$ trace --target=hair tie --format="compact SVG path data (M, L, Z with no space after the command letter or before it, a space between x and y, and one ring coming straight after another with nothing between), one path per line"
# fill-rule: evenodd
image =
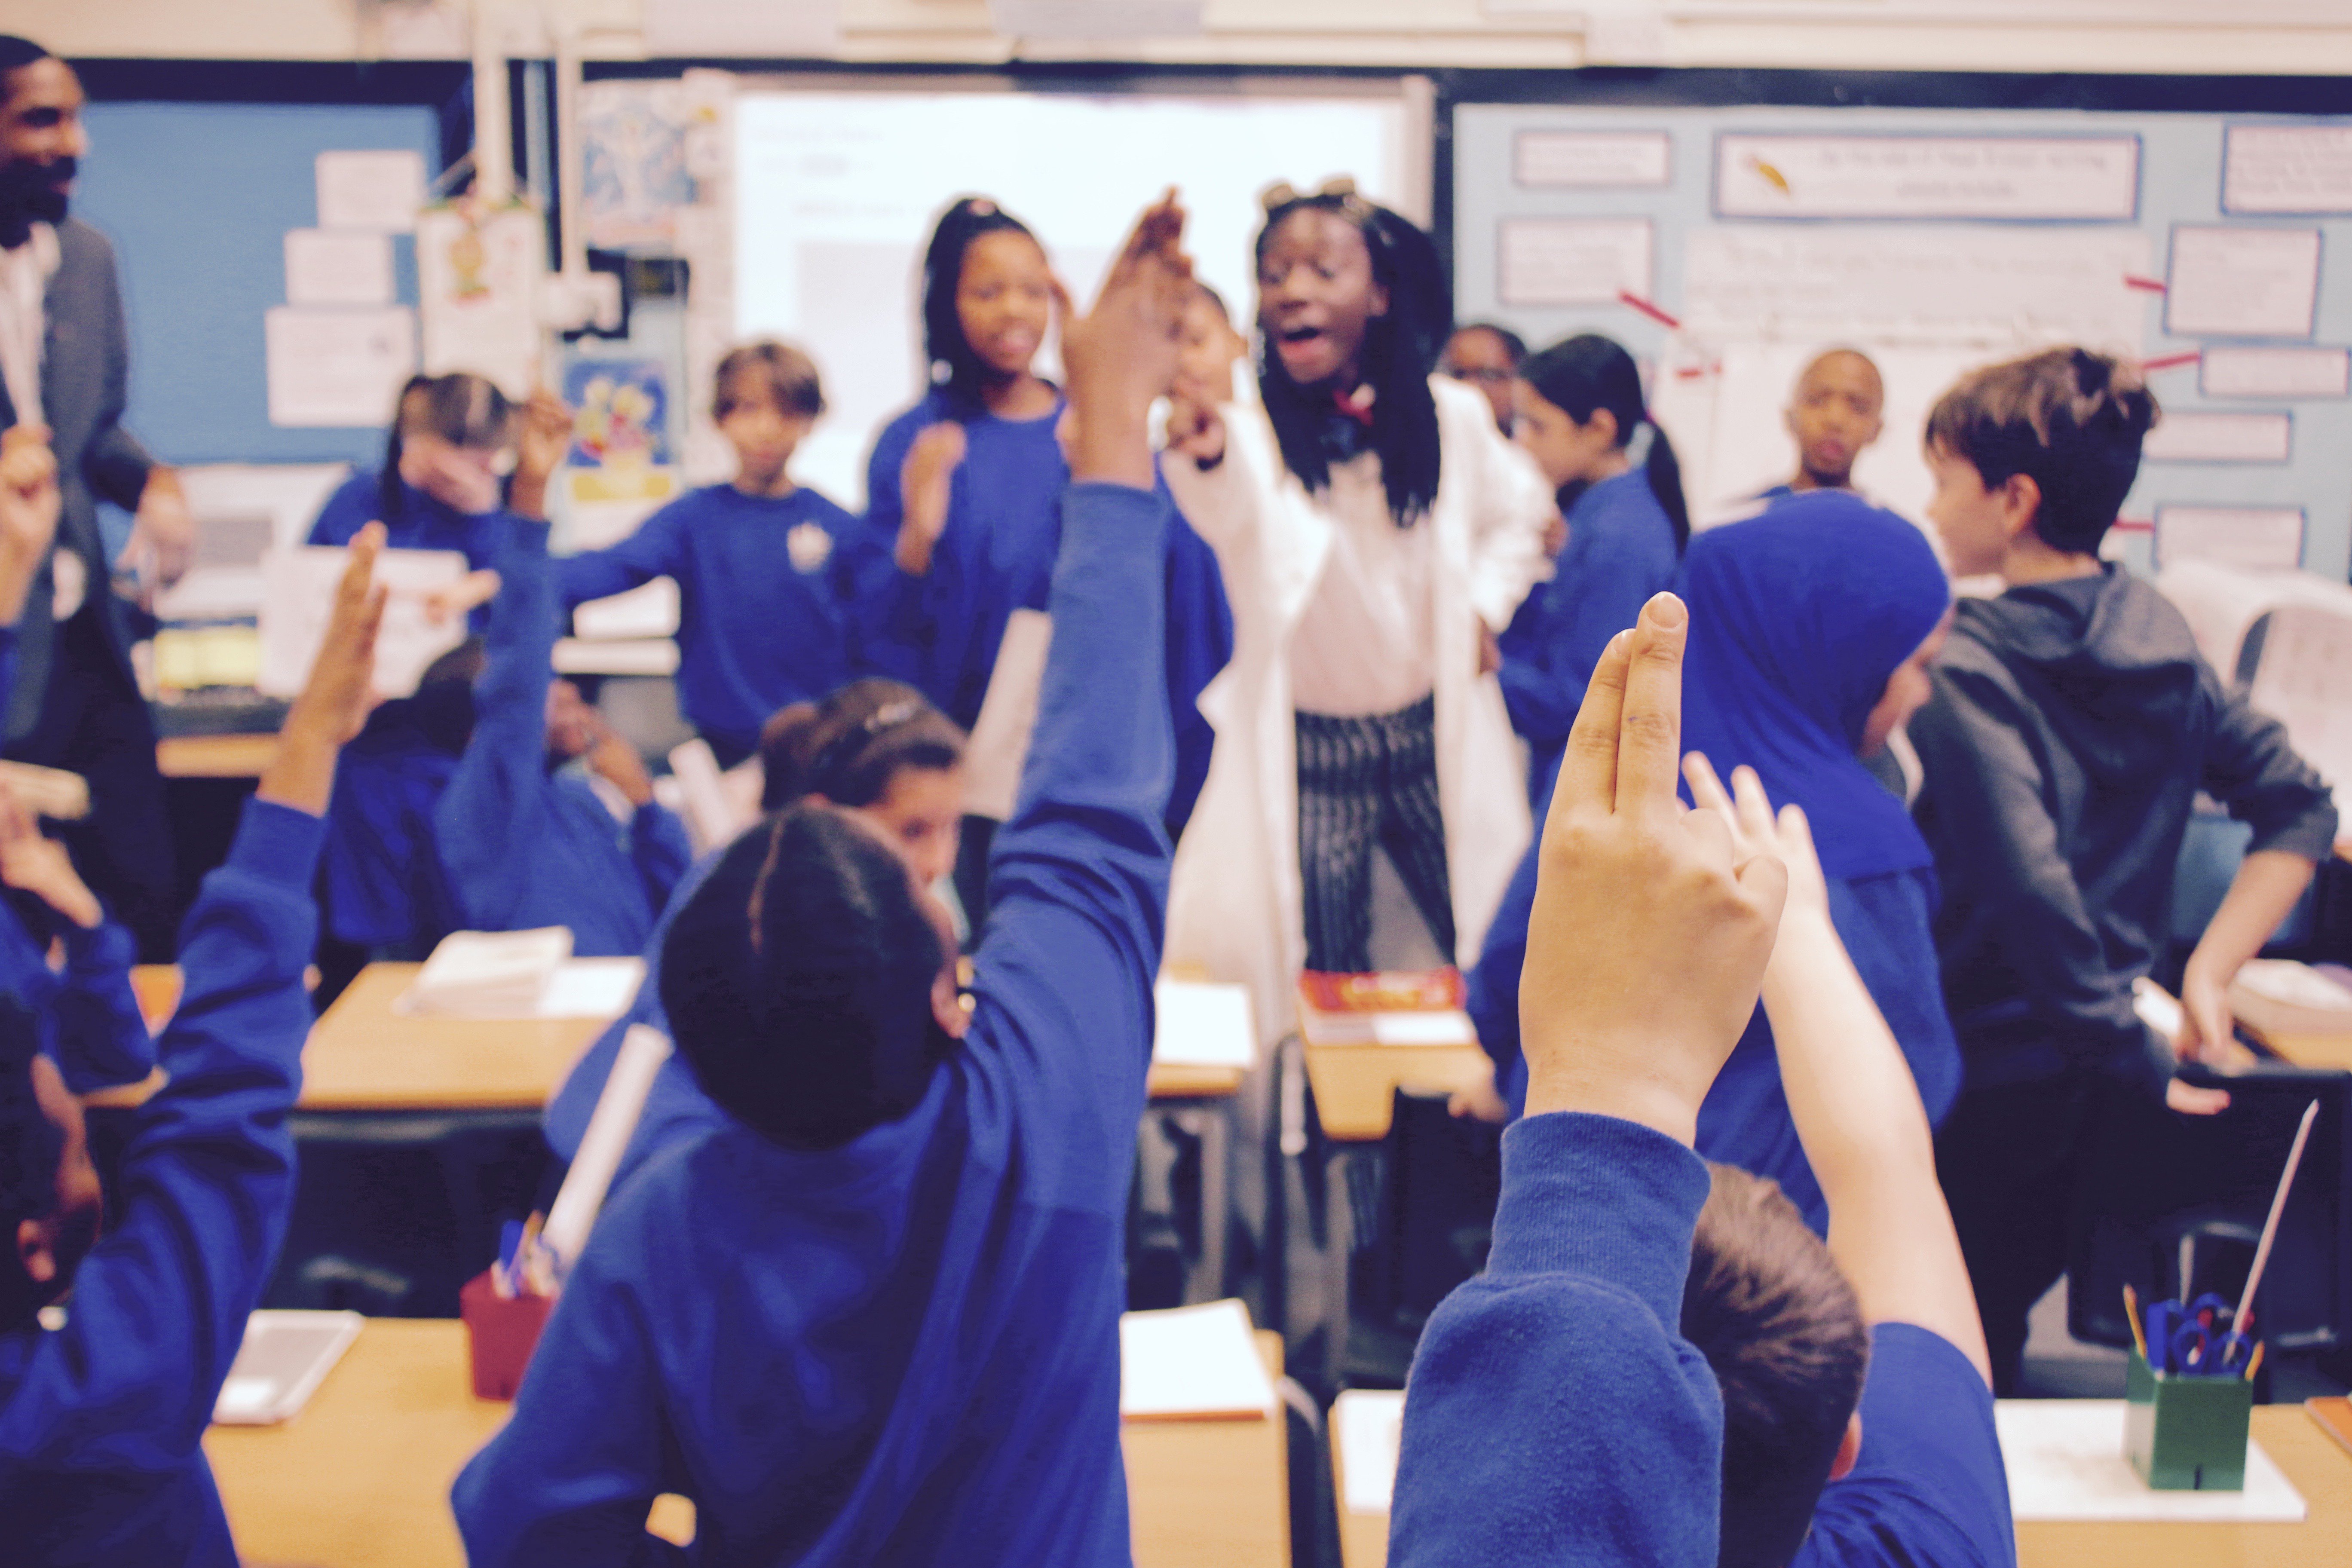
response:
M909 698L885 703L858 722L848 726L821 751L806 771L811 788L820 788L836 768L845 763L852 753L886 731L898 727L919 716L924 705L921 700Z

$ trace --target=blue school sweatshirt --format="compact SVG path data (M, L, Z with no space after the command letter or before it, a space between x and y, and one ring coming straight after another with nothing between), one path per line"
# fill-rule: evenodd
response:
M302 978L317 932L310 889L322 832L319 818L273 803L250 801L226 865L209 874L180 939L186 994L160 1043L170 1082L139 1110L122 1174L123 1216L81 1262L62 1330L21 1329L0 1336L0 1504L8 1561L48 1565L164 1563L234 1568L237 1559L200 1442L247 1323L272 1269L293 1199L294 1150L287 1118L299 1089L299 1055L313 1016Z
M1723 1416L1717 1384L1702 1353L1679 1334L1681 1306L1696 1222L1710 1186L1706 1166L1686 1146L1645 1127L1608 1117L1565 1112L1527 1118L1502 1138L1502 1184L1487 1268L1441 1302L1418 1344L1408 1379L1387 1561L1394 1568L1423 1564L1639 1564L1645 1568L1715 1568L1718 1548Z
M823 697L852 678L857 668L851 646L851 610L877 566L877 553L856 519L821 494L802 488L782 498L754 497L724 483L691 491L650 516L633 535L608 548L570 557L558 567L563 608L623 592L665 574L677 582L680 596L678 698L684 716L698 730L745 753L756 749L761 724L784 705Z
M15 903L0 902L0 993L11 994L34 1016L46 1051L58 1066L67 1088L78 1095L105 1087L137 1082L146 1078L155 1064L155 1048L130 983L130 970L136 961L136 942L128 931L107 915L96 928L85 928L56 913L32 895L20 895ZM0 625L0 703L13 689L16 671L16 626ZM62 972L49 967L51 939L63 942L65 963Z
M1037 420L1013 421L977 413L936 389L882 431L868 463L866 549L876 562L858 611L859 647L874 670L908 682L961 725L970 728L982 707L1008 617L1015 608L1042 609L1059 541L1060 500L1070 475L1055 430L1064 405ZM1166 653L1164 680L1175 725L1176 769L1167 814L1171 832L1181 832L1205 781L1214 736L1196 700L1232 657L1234 623L1214 552L1177 513L1165 539L1163 563ZM912 578L893 561L904 509L898 479L908 453L922 429L957 418L966 428L966 455L952 477L948 521L925 576Z
M651 1163L602 1215L541 1340L509 1423L457 1479L454 1509L475 1568L540 1563L734 1561L801 1564L1126 1564L1130 1548L1118 1410L1125 1208L1149 1059L1169 853L1160 817L1171 768L1165 710L1130 698L1160 680L1160 499L1116 484L1074 484L1052 598L1056 627L1018 809L995 843L995 906L978 963L972 1025L912 1111L831 1152L793 1152L732 1122ZM691 1558L645 1533L647 1503L667 1490L697 1503L698 1538Z
M1790 1568L2012 1568L2016 1561L2014 1529L1990 1392L1983 1378L1958 1348L1928 1330L1908 1323L1883 1322L1874 1326L1869 1367L1860 1403L1862 1446L1854 1469L1823 1488L1811 1533L1791 1560Z
M1851 879L1827 878L1832 923L1908 1062L1932 1126L1943 1121L1958 1091L1961 1059L1942 997L1930 921L1934 905L1933 873L1920 869ZM1827 1207L1795 1131L1780 1077L1773 1037L1760 1004L1699 1110L1696 1146L1702 1156L1776 1180L1818 1234L1827 1234ZM1515 1117L1523 1112L1528 1080L1520 1046L1519 992L1539 861L1540 834L1517 869L1495 917L1478 963L1468 978L1466 1004L1482 1046L1495 1060L1496 1086ZM1538 820L1548 815L1554 778L1545 780Z
M1616 632L1633 626L1643 602L1671 584L1678 563L1672 523L1651 488L1645 471L1639 468L1588 486L1566 514L1570 540L1556 559L1551 581L1536 584L1498 641L1504 659L1497 676L1513 726L1530 746L1530 798L1535 798L1566 740L1599 657Z
M434 812L443 871L456 910L468 929L505 931L561 924L572 928L575 956L628 956L641 952L660 910L693 857L681 822L655 801L638 807L628 823L618 822L578 771L547 766L545 704L558 622L554 574L547 553L548 524L516 519L509 550L499 563L504 582L495 604L484 671L476 687L477 716L469 742Z

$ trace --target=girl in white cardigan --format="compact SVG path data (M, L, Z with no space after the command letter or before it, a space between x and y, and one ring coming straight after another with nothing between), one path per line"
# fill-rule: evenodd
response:
M1475 952L1530 830L1515 745L1496 679L1495 638L1545 566L1541 538L1553 500L1533 466L1504 440L1477 394L1430 374L1452 319L1435 247L1419 228L1336 182L1312 196L1276 188L1257 243L1260 403L1225 408L1180 394L1171 415L1166 479L1185 515L1217 551L1236 621L1234 661L1199 700L1218 737L1207 782L1173 868L1166 958L1252 986L1262 1034L1273 1040L1292 1027L1299 970L1369 968L1370 855L1377 845L1393 859L1443 953Z

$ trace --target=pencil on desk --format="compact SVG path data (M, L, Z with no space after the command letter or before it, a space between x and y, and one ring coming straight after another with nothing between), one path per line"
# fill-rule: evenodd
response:
M2144 1362L2148 1361L2148 1353L2136 1291L2129 1283L2123 1285L2123 1297L2134 1345Z
M2257 1342L2250 1358L2243 1377L2250 1383L2253 1380L2262 1363L2267 1342Z

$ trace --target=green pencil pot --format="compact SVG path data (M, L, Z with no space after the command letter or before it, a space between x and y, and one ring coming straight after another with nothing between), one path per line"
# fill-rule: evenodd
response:
M2252 1387L2244 1377L2157 1376L2142 1355L2135 1351L2128 1364L2125 1431L2125 1455L2146 1483L2153 1489L2242 1490L2248 1445Z

